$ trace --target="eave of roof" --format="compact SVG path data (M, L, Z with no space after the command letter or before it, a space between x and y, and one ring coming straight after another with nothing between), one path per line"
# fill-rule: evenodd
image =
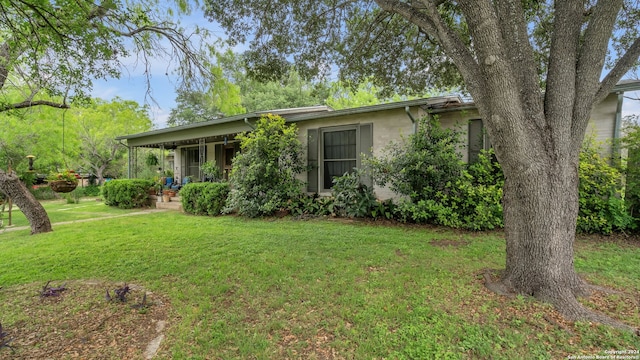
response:
M624 92L631 91L636 91L640 90L640 80L626 79L628 80L622 80L616 84L617 85L613 88L612 93Z
M389 103L353 108L338 110L332 110L325 106L317 106L302 108L282 109L254 112L226 117L202 122L179 126L154 130L146 132L116 137L116 140L121 140L134 139L163 134L184 130L194 129L232 122L258 119L262 115L270 113L279 113L286 118L286 122L295 122L372 112L391 110L400 108L421 106L427 107L429 112L434 113L476 109L474 102L463 102L459 96L441 96L439 97L423 98L411 100ZM640 90L640 80L622 80L612 89L611 93L617 93Z
M141 133L116 137L116 140L122 140L139 138L169 133L178 131L205 127L237 121L252 120L256 119L265 114L272 113L282 113L287 122L294 122L348 115L397 109L400 108L420 106L437 107L443 107L453 103L459 105L462 101L459 96L444 96L440 97L425 98L396 102L347 109L324 111L319 108L323 107L310 107L322 110L314 112L297 114L287 114L285 109L255 112L243 114L201 122L174 127L159 129ZM296 108L302 110L306 108Z

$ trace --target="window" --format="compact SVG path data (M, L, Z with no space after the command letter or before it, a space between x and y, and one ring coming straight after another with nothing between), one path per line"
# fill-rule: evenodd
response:
M487 150L491 148L490 142L487 135L481 119L474 119L469 121L468 132L468 163L472 163L478 160L478 156L483 149Z
M351 172L357 165L357 154L356 128L353 129L334 131L324 131L322 140L323 144L323 189L332 189L333 178L341 176L348 172Z
M308 162L312 169L308 173L308 192L329 192L333 185L333 177L341 176L360 166L361 153L370 154L373 140L372 124L356 124L346 126L339 126L308 130ZM363 183L371 186L371 179L362 179Z

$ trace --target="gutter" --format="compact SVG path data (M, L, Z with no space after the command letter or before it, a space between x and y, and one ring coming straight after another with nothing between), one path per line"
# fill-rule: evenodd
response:
M404 110L410 119L413 125L413 132L414 134L417 133L418 123L417 125L416 119L415 119L410 111L410 107L409 106L405 106Z
M244 118L244 123L248 125L252 130L255 130L255 128L249 121L247 117Z
M615 117L613 138L612 155L611 153L612 159L620 155L620 136L622 124L622 109L624 96L624 92L617 92L618 99Z

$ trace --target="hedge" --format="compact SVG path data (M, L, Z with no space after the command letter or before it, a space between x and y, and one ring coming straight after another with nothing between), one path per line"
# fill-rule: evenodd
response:
M149 200L148 189L154 185L153 180L133 179L108 180L102 187L102 195L106 205L119 207L124 209L139 208L148 206Z
M207 215L212 216L219 215L226 204L227 198L229 194L229 183L217 183L203 182L201 183L187 183L180 191L180 195L184 211L187 213L197 215Z

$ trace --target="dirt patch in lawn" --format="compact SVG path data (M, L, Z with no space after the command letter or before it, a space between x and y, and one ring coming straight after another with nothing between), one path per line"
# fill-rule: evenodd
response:
M0 289L0 319L10 347L0 348L0 357L10 359L152 359L164 337L164 332L168 322L169 304L167 299L146 290L134 284L128 284L129 289L125 303L116 298L115 289L122 289L125 284L97 281L69 281L64 286L67 290L60 291L58 296L40 296L44 284L32 284ZM54 282L49 285L54 288L59 287L63 284ZM1 318L3 314L12 314L12 318ZM111 301L107 300L107 290L109 290Z
M444 239L440 240L433 240L428 243L433 246L445 248L448 247L454 247L456 248L468 245L469 241L461 239Z

